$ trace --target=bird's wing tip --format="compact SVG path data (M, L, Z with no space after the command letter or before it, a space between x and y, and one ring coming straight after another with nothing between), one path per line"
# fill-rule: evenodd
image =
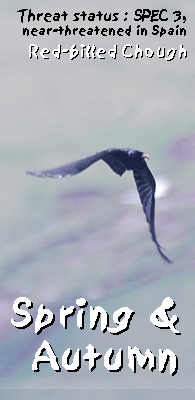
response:
M168 258L166 258L166 260L169 264L173 264L173 261Z
M27 176L28 175L37 176L37 173L30 171L26 171Z
M26 174L38 177L47 178L47 176L41 172L37 171L38 172L26 171Z
M63 178L63 175L61 174L55 174L48 171L48 172L35 171L35 172L30 171L26 171L26 174L38 177L45 178L52 178L59 179ZM68 177L72 175L70 174L69 174L65 176L67 176Z
M168 258L163 252L162 254L162 251L158 249L161 256L164 260L165 261L169 263L169 264L173 264L173 261Z

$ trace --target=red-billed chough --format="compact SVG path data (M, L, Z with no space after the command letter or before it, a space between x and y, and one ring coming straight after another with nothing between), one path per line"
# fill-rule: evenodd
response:
M44 178L62 178L66 176L71 176L79 173L83 171L99 160L102 160L107 163L110 168L121 177L126 171L133 171L134 178L146 218L149 225L149 229L151 233L152 239L155 243L160 254L163 259L172 264L172 261L164 255L158 242L155 231L155 191L156 185L155 180L151 172L146 163L145 158L151 159L148 155L140 151L129 148L125 149L117 149L113 148L96 153L96 154L77 161L69 163L54 169L34 172L28 171L27 174L29 174Z

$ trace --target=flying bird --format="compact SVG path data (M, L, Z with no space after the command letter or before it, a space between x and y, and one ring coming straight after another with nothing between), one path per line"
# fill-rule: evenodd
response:
M62 178L66 176L70 176L75 175L83 171L99 160L103 160L115 173L121 176L127 171L133 171L135 181L141 202L149 227L152 238L157 247L158 251L163 259L169 263L173 262L162 252L160 244L158 243L155 231L155 193L156 185L155 180L145 160L151 158L145 153L131 148L119 149L112 148L112 149L105 150L80 160L72 162L56 168L48 170L31 172L32 171L27 171L27 173L38 177L47 178Z

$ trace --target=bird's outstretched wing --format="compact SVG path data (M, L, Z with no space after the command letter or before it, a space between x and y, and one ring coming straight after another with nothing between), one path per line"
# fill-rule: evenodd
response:
M93 164L101 159L108 164L111 169L116 173L121 176L126 170L126 168L123 163L123 160L126 161L127 155L126 149L122 150L118 149L109 149L104 151L97 153L96 154L74 162L72 162L56 168L48 170L31 172L32 171L27 171L27 174L36 175L34 176L45 178L62 178L66 176L71 176L79 173L83 171L89 167Z
M172 262L169 258L165 256L161 249L161 247L157 240L155 230L155 191L156 185L155 180L152 174L145 161L143 161L142 166L138 169L133 169L133 173L137 188L143 208L143 210L146 216L146 219L149 225L149 229L151 233L152 239L155 243L160 254L163 259L172 264Z
M31 172L32 171L27 171L27 174L29 174L44 178L62 178L66 176L71 176L79 173L83 171L89 167L94 163L101 159L101 157L99 156L100 152L96 154L77 161L69 163L53 169L48 170Z

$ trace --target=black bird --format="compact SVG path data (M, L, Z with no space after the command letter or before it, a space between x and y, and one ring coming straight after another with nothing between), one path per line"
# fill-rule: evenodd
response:
M142 205L148 223L152 238L155 243L160 254L163 259L172 264L172 261L167 257L163 253L157 239L155 231L155 191L156 185L155 180L151 172L146 163L145 158L151 159L147 154L140 151L129 148L121 149L117 149L113 148L99 152L93 155L77 161L69 163L54 169L33 172L29 171L26 173L44 178L62 178L66 176L71 176L79 173L83 171L99 160L103 160L115 173L121 176L127 171L133 171L135 181Z

